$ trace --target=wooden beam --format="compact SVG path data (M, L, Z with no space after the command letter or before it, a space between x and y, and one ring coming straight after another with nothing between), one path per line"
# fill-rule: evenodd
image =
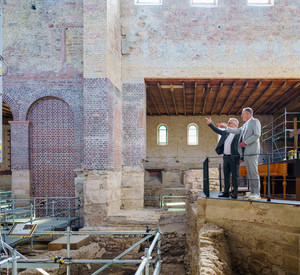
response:
M239 113L244 109L242 108L249 107L247 106L246 105L251 98L254 93L258 88L261 84L261 83L262 82L258 81L255 86L250 93L250 94L246 100L241 106L239 110L236 112Z
M186 104L185 91L185 86L183 81L183 95L184 109L184 113L186 116Z
M286 81L284 82L274 91L272 95L268 97L268 99L255 110L255 113L259 113L257 112L262 108L266 106L266 105L270 100L270 99L276 95L276 93L286 86L287 82Z
M275 113L273 112L271 112L271 110L273 111L274 108L276 108L276 111L280 110L280 107L278 105L279 103L281 107L282 106L287 102L285 101L289 101L290 99L287 94L291 93L291 95L294 91L293 89L298 87L300 84L300 82L297 82L295 83L284 91L283 95L279 96L279 98L270 106L266 109L264 113ZM283 101L283 97L288 99Z
M164 98L160 84L161 83L157 83L158 88L163 102L164 104L164 106L168 115L170 115L169 112L169 111Z
M240 90L236 99L232 105L228 113L228 115L232 113L231 112L235 105L237 103L241 96L243 92L247 87L248 86L248 82L246 81L245 81L241 89Z
M217 92L217 94L214 102L213 107L210 114L212 115L214 110L216 106L216 103L220 94L220 92L223 86L223 82L222 81L219 85Z
M150 113L151 117L153 114L150 109L148 105L147 107L147 111Z
M178 115L176 104L174 94L174 89L172 84L171 83L171 88L170 88L172 95L173 102L175 110L176 115Z
M233 91L235 86L235 82L232 82L234 83L230 86L232 87L230 88L224 103L219 113L220 116L222 112L230 97L231 92Z
M197 96L197 84L195 81L195 87L194 92L195 90L194 97L194 102L193 115L195 115L196 102Z
M146 88L148 93L156 109L158 114L161 115L161 114L156 103L155 102L155 101L149 88L147 86Z
M255 105L264 95L273 85L274 83L272 80L269 84L260 95L252 104L252 109L253 109Z
M204 89L203 87L203 93L205 93L205 97L203 106L202 115L204 115L207 102L207 98L209 93L210 93L212 88L210 87L210 83L208 83Z
M285 107L285 106L290 103L288 102L294 100L296 96L299 92L299 87L300 83L299 81L297 85L296 85L288 91L287 91L283 97L284 99L279 102L279 106L273 107L277 110L275 111L278 111Z
M296 151L298 148L298 136L300 133L300 129L297 129L297 117L294 117L294 130L291 134L290 132L290 137L294 137L294 150Z

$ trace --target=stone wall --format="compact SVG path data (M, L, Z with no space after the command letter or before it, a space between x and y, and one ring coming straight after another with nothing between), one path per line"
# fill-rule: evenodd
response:
M193 170L185 171L184 174L184 184L188 190L194 190L203 191L203 169L198 169L200 170ZM210 178L209 184L210 190L220 190L219 179L219 169L217 168L210 168L209 171L209 180Z
M300 274L300 260L299 250L300 228L300 214L298 205L288 204L224 200L220 199L198 198L197 209L197 224L199 229L205 222L212 222L224 229L230 248L233 271L238 274Z
M230 253L226 238L223 229L211 223L207 223L200 229L199 236L199 245L198 258L199 274L220 274L228 275L232 274L231 267Z
M292 0L282 1L275 1L274 6L266 7L248 7L245 1L239 0L218 1L218 8L202 8L190 6L190 1L174 0L163 0L163 5L135 5L133 0L123 0L121 4L121 22L124 35L122 41L122 78L144 77L193 78L276 78L299 77L299 62L295 62L299 57L299 51L300 35L298 31L300 23L293 19L299 12L299 3Z
M190 169L198 169L203 167L203 162L207 156L212 157L210 160L210 167L218 167L218 163L222 163L222 155L221 157L216 154L215 149L218 142L218 135L215 133L208 127L204 116L147 116L147 154L146 161L144 164L145 168L177 169L181 169L185 170ZM187 145L187 128L190 123L195 123L198 127L199 140L198 145ZM157 145L157 127L162 123L167 126L168 136L168 145ZM214 115L212 119L214 123L228 122L229 116L218 116ZM270 122L272 116L256 116L260 119L262 126L263 126ZM240 117L241 116L232 116L240 120L240 126L244 125Z

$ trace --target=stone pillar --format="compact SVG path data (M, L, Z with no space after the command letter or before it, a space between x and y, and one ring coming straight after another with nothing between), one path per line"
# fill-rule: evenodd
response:
M9 123L11 126L11 158L12 180L12 195L19 197L28 197L32 196L32 180L30 168L30 148L29 137L30 121L10 121Z
M115 124L114 111L117 105L121 111L121 41L119 0L110 1L106 0L83 0L84 43L84 88L83 92L84 104L84 186L83 190L84 196L84 205L85 227L90 227L105 226L108 215L119 210L121 206L121 162L116 156L116 146L121 147L114 139L114 129L122 127ZM117 159L120 164L116 164Z
M137 83L127 83L123 84L123 151L123 162L122 185L122 200L121 202L124 209L136 209L144 207L144 168L142 162L146 155L146 98L145 85L143 79Z

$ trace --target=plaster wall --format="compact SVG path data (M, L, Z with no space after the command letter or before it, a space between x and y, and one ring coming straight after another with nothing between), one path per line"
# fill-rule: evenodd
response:
M134 5L134 0L124 0L121 4L121 20L123 36L122 43L122 78L150 77L191 78L195 77L212 78L295 78L300 76L299 61L300 53L299 49L300 39L298 14L300 10L300 3L292 0L276 1L273 7L248 7L245 0L234 0L218 1L218 7L212 8L190 7L190 1L174 0L163 0L163 5Z
M222 156L218 156L215 151L219 136L208 127L204 116L147 116L147 154L146 161L144 164L145 168L184 169L202 168L203 162L207 156L211 157L210 167L217 167L218 163L222 162ZM187 128L190 123L195 123L198 127L198 136L199 138L198 145L187 145ZM157 127L162 123L167 126L168 136L168 145L157 145ZM212 116L213 123L227 122L230 117L228 116ZM262 126L268 123L272 117L268 116L256 116L260 119ZM235 117L240 121L240 127L243 123L240 116L230 116Z
M74 69L82 71L82 58L79 54L82 44L82 34L81 30L75 30L76 26L82 26L82 0L66 1L28 1L11 0L9 1L1 1L0 6L2 10L3 24L2 44L3 46L3 55L10 68L10 75L22 72L29 74L39 74L43 71L51 71L57 73L65 66L70 66ZM79 63L70 57L77 55L76 60L81 59ZM31 8L34 2L36 3L35 9ZM69 29L66 36L66 28L67 24ZM68 62L65 64L66 58L68 54ZM69 31L74 31L73 36ZM69 50L71 46L72 51Z

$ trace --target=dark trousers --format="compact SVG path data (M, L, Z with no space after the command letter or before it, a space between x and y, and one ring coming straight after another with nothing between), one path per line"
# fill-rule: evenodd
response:
M229 194L230 185L231 181L230 177L232 174L232 180L233 190L232 194L236 196L237 196L238 192L239 176L239 163L237 158L233 157L230 155L224 155L223 158L223 166L224 176L225 182L224 193Z

